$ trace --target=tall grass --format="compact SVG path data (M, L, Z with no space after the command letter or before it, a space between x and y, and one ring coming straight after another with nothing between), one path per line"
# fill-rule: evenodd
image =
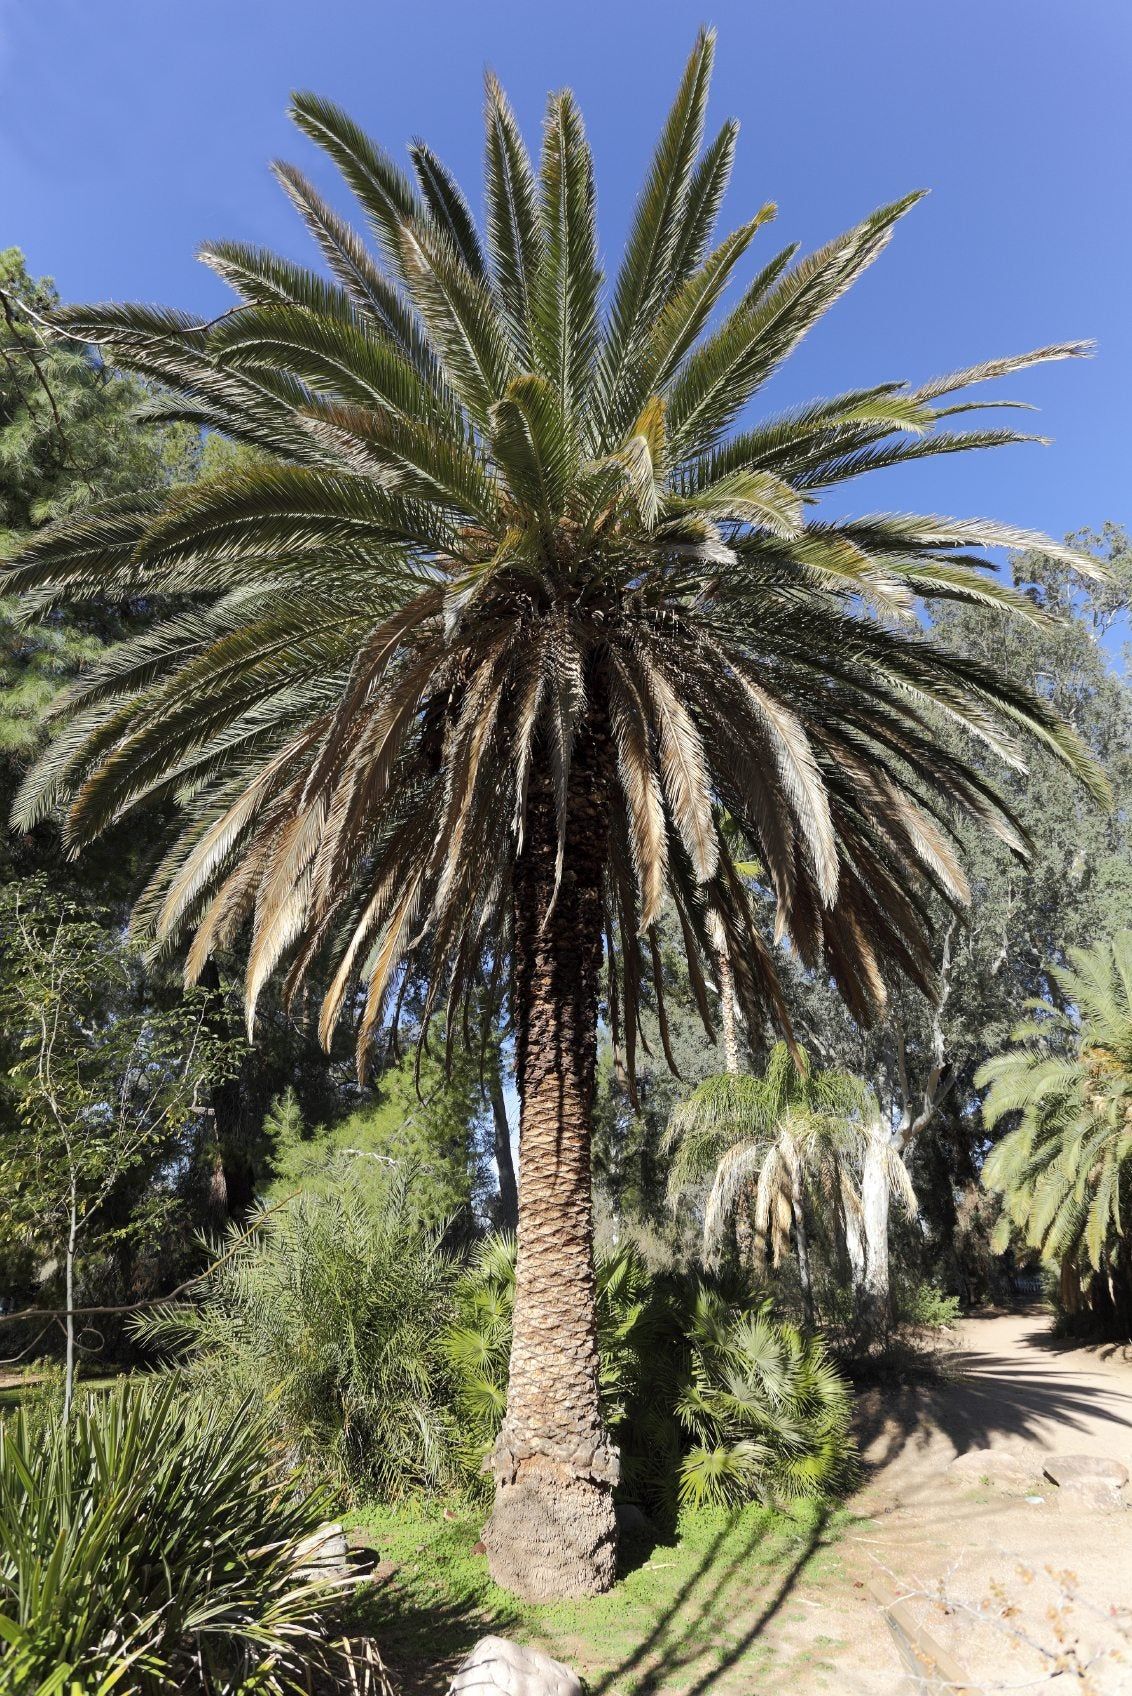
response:
M296 1465L349 1495L371 1492L388 1499L413 1489L450 1483L455 1437L453 1373L439 1340L453 1313L452 1296L457 1270L437 1231L420 1221L411 1198L411 1182L392 1180L379 1196L346 1184L337 1195L305 1194L263 1220L260 1229L233 1246L194 1303L160 1310L136 1324L138 1338L180 1365L187 1385L226 1406L254 1396Z

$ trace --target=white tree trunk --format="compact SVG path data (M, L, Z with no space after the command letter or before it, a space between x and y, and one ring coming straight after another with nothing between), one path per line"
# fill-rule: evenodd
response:
M844 1211L845 1225L845 1244L849 1267L851 1287L855 1301L860 1302L865 1285L866 1265L866 1245L863 1219L860 1214L847 1206Z
M866 1143L862 1170L861 1193L864 1246L864 1274L863 1287L864 1305L869 1316L875 1323L887 1320L890 1305L889 1222L891 1195L886 1159L885 1132L878 1125Z
M792 1202L794 1217L795 1244L804 1317L807 1328L812 1331L815 1323L815 1315L811 1267L804 1209L804 1181L800 1161L794 1167L792 1178Z

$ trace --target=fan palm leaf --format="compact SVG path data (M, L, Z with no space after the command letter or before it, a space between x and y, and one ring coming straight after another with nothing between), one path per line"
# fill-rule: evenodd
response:
M990 1131L1009 1118L1015 1122L989 1153L983 1169L983 1183L1002 1198L1004 1224L1012 1223L1045 1259L1079 1269L1110 1270L1127 1255L1125 1229L1132 1193L1132 932L1124 931L1090 949L1071 949L1067 965L1051 968L1058 1002L1032 1002L1032 1016L1014 1028L1012 1046L983 1065L975 1083L986 1090L982 1116Z

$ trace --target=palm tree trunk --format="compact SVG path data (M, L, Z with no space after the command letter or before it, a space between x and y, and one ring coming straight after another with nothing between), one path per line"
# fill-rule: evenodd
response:
M531 1601L594 1594L610 1587L615 1571L616 1533L612 1493L619 1461L603 1426L600 1404L592 1239L591 1116L595 1082L599 980L602 952L601 881L608 820L609 738L589 729L575 750L566 807L567 827L561 884L554 893L558 846L554 799L546 776L533 783L528 802L526 843L515 871L514 908L516 1071L521 1103L517 1256L513 1334L506 1415L490 1462L496 1485L494 1512L483 1535L494 1580Z
M723 925L716 912L709 911L707 919L708 934L715 954L715 961L720 991L720 1009L725 1068L728 1075L736 1076L740 1071L740 1061L737 1028L734 976L730 961Z

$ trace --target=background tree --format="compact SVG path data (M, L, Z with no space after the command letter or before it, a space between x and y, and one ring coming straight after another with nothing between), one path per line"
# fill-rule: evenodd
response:
M453 179L423 143L411 149L414 182L342 113L314 95L296 96L294 117L340 166L379 240L376 259L295 170L279 170L335 280L238 243L204 250L243 301L216 324L140 307L67 309L57 324L104 345L115 363L176 392L166 409L272 456L166 497L106 504L32 542L8 576L9 587L78 601L92 592L188 597L183 609L85 675L69 695L70 720L20 795L24 825L65 804L69 845L80 849L137 806L184 797L176 838L139 904L139 923L169 947L190 936L188 974L246 934L248 1020L277 965L292 996L315 970L329 982L320 1027L329 1041L359 972L366 986L356 1048L363 1069L405 983L427 982L420 1036L443 1007L453 1041L471 1004L509 999L522 1104L520 1218L508 1408L495 1452L496 1506L485 1539L494 1576L533 1595L601 1590L614 1576L616 1455L602 1426L594 1313L590 1147L603 955L612 976L608 1004L632 1072L642 981L663 997L656 927L666 889L676 909L696 989L718 970L720 931L746 1023L788 1022L776 955L765 944L722 821L752 844L784 934L810 969L827 972L862 1023L881 1013L894 974L931 989L934 961L929 895L961 908L968 890L949 832L953 807L1023 849L1008 808L925 717L933 704L1010 759L1019 722L1099 793L1105 783L1072 731L1045 702L918 628L917 600L995 603L1032 620L1034 604L982 569L972 550L1034 539L992 522L886 515L835 522L813 500L876 465L1019 440L1011 429L953 430L970 384L1080 349L1071 343L920 384L880 383L735 432L745 405L819 317L882 251L916 194L884 207L807 258L775 254L718 320L713 312L771 207L711 247L736 127L705 137L713 37L700 35L663 128L606 308L599 273L592 160L572 95L551 96L537 178L504 95L488 81L486 246ZM1056 557L1091 570L1087 556L1043 542Z
M209 1039L202 1006L185 1005L168 1012L136 1011L129 960L111 941L106 929L48 895L42 883L8 891L4 903L5 951L18 955L18 970L7 975L1 1005L8 1034L20 1054L8 1077L23 1132L0 1147L0 1178L5 1192L4 1230L30 1239L42 1262L62 1262L66 1344L64 1417L69 1410L74 1383L76 1274L80 1258L147 1231L159 1232L177 1201L177 1178L205 1119L199 1094L205 1079L223 1069L224 1057ZM143 1166L151 1178L149 1205L119 1234L106 1213L115 1191Z
M889 1188L882 1170L890 1147L909 1163L930 1235L925 1245L940 1276L964 1297L982 1294L977 1266L962 1264L960 1210L975 1208L985 1133L974 1079L979 1067L1005 1044L1022 1004L1057 994L1053 972L1072 947L1086 945L1132 918L1132 694L1113 639L1117 620L1127 608L1132 559L1122 530L1107 524L1100 533L1081 531L1072 541L1093 549L1107 577L1082 583L1055 559L1034 550L1011 557L1011 580L1045 616L1024 626L991 607L945 603L932 608L936 639L986 665L997 660L1014 683L1041 692L1070 722L1110 777L1115 804L1099 807L1042 746L1026 745L1026 770L1009 770L1000 781L1031 849L1023 862L976 828L958 827L973 898L961 915L936 906L937 994L929 999L898 983L886 1017L868 1031L846 1016L843 1005L819 977L797 975L791 994L795 1016L822 1062L868 1077L882 1105L877 1138L864 1174L870 1288L878 1311L889 1305ZM974 751L973 760L990 781L997 763L990 751Z
M1013 1126L991 1151L983 1171L984 1183L1002 1197L1003 1215L996 1246L1006 1248L1011 1224L1061 1272L1061 1299L1071 1316L1080 1305L1080 1278L1090 1267L1097 1276L1089 1300L1126 1335L1132 1334L1132 1262L1126 1225L1132 1200L1132 930L1087 949L1070 949L1070 966L1050 968L1057 1001L1033 1003L1032 1017L1014 1027L1011 1047L987 1061L976 1075L975 1086L987 1090L982 1117L992 1133L1006 1119Z

